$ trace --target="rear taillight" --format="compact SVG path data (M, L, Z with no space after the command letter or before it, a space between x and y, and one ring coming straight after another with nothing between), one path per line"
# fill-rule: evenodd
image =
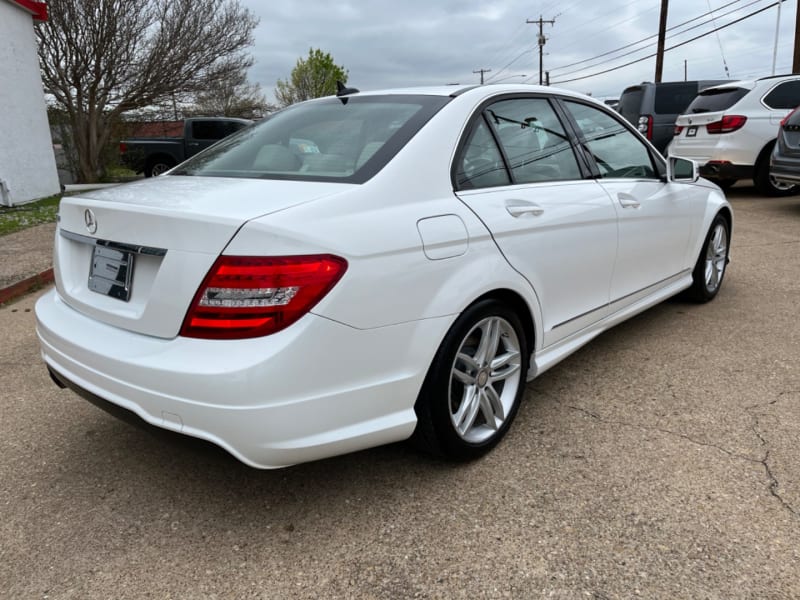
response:
M780 127L784 127L785 125L792 116L799 110L800 110L800 107L797 107L788 114L780 123Z
M345 273L348 264L345 259L331 255L315 255L274 257L222 256L217 259L199 289L184 320L180 336L209 339L238 339L265 336L284 329L305 315L326 295Z
M653 136L653 115L641 115L638 122L637 128L648 140L652 140Z
M674 136L679 136L683 130L684 128L684 126L678 125L676 125L674 129Z
M119 145L119 150L120 154L125 154L127 151L127 147L126 143L122 142L120 142Z
M706 125L707 130L709 134L720 134L734 132L741 128L747 122L747 117L740 115L726 115L719 121L713 122Z

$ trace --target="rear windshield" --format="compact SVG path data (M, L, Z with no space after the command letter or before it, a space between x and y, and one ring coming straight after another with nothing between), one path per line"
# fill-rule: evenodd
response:
M710 88L700 92L687 108L686 112L695 114L699 113L725 111L731 107L750 91L745 88L735 88L728 87L724 88Z
M379 171L419 130L429 119L449 101L449 97L413 95L389 95L385 96L353 96L341 99L333 98L298 104L280 111L264 122L243 130L190 159L171 174L206 176L362 183Z
M698 89L697 83L668 83L664 84L657 84L655 90L655 114L672 114L676 115L681 114L697 95Z
M620 98L617 109L625 118L634 123L638 122L641 111L641 107L643 92L642 86L636 86L625 89Z

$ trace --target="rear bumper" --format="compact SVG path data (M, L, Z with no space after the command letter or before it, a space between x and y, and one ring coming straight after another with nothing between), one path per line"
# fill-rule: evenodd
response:
M701 176L713 180L733 180L752 179L754 176L754 169L753 165L742 165L729 162L707 162L699 166L699 172Z
M771 162L770 173L778 182L793 184L800 184L800 158L796 159L781 157L774 154Z
M451 321L449 317L362 331L310 314L287 329L268 337L233 342L179 338L165 340L128 332L90 319L65 304L54 290L36 302L37 330L43 357L56 380L118 416L133 415L151 425L209 441L256 468L274 468L331 456L406 439L417 425L413 407L432 356Z

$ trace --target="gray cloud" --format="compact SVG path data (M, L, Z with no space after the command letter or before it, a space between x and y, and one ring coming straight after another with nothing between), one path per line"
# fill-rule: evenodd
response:
M554 26L546 25L545 70L551 70L553 82L603 70L653 52L655 48L609 63L586 68L584 72L565 75L587 65L562 69L558 68L594 56L657 33L660 0L565 0L534 4L517 0L483 3L446 0L407 0L403 3L377 0L371 2L303 0L239 0L261 19L252 53L257 61L249 76L271 96L277 79L288 77L298 58L306 55L311 47L331 53L337 63L348 69L351 84L362 89L453 83L477 83L480 77L471 71L481 68L493 69L486 77L520 82L522 72L538 83L537 26L524 24L527 19L558 17ZM719 38L733 79L770 74L777 9L772 9L719 33ZM721 48L715 34L666 54L664 80L683 79L686 59L690 79L725 78ZM650 60L601 76L563 85L569 88L602 96L617 96L627 85L653 79L655 59ZM791 68L796 3L783 3L777 71L788 72ZM668 25L672 26L708 12L708 3L695 0L671 0ZM771 0L759 0L753 5L718 21L718 26L746 13L769 5ZM669 46L710 29L710 25L667 41ZM711 7L721 7L731 0L711 0ZM742 0L722 12L746 5L753 0ZM500 69L516 58L505 71Z

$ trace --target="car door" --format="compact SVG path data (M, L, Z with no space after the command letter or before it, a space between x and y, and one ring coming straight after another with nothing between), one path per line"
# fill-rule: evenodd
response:
M575 140L568 135L550 100L542 96L499 100L486 106L475 116L457 155L454 167L454 181L457 195L486 225L506 259L532 285L539 300L543 324L543 342L545 346L559 341L607 315L609 289L617 247L617 216L609 197L597 182L587 178L588 172L575 150Z
M597 180L608 195L619 216L619 243L616 264L611 285L612 308L621 308L686 274L694 262L688 255L690 239L705 207L700 189L686 184L667 182L661 173L663 166L648 145L625 126L621 120L602 109L579 101L563 101L564 107L572 117L582 138L581 143L587 154L595 163Z

